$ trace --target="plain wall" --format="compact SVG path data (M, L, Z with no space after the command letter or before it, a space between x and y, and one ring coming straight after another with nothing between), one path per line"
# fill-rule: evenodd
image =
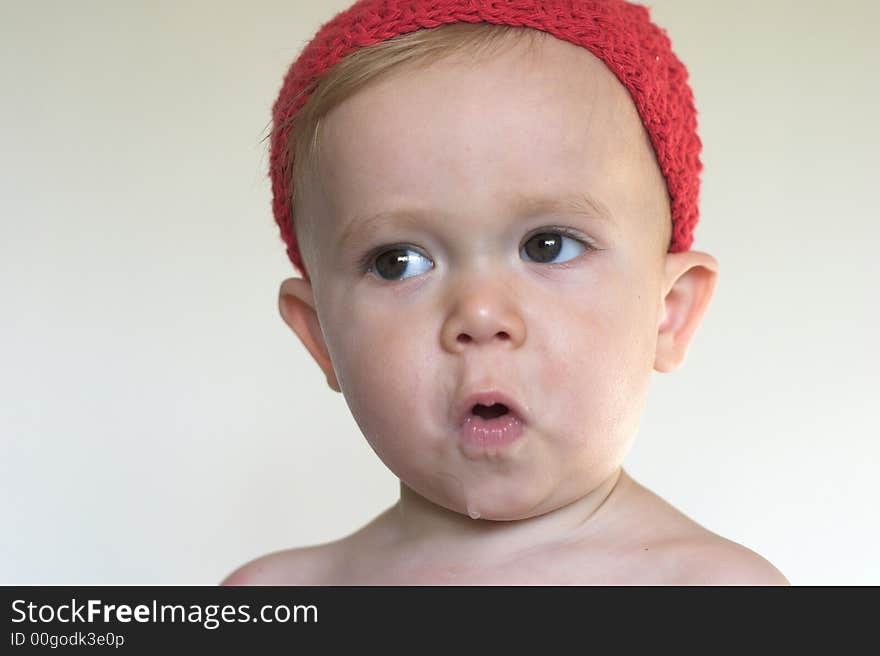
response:
M0 522L0 583L217 583L239 564L270 551L336 539L355 530L397 499L397 480L372 453L347 409L277 312L278 284L293 273L272 216L266 152L270 109L288 66L322 23L350 4L346 0L248 2L3 2L0 6L0 313ZM634 477L709 529L762 553L796 584L880 584L878 380L878 150L880 4L868 0L835 2L656 0L651 13L690 70L705 151L701 214L693 249L712 253L722 265L715 296L681 370L656 375L638 438L625 464Z

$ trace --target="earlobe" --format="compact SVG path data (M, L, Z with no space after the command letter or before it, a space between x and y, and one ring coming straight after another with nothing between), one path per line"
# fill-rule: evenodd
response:
M664 286L664 295L661 306L665 314L659 326L654 368L659 372L671 372L678 368L684 360L693 337L707 309L715 288L719 266L717 261L711 255L695 251L666 254Z
M279 293L279 312L285 322L295 333L325 374L329 386L335 391L340 392L340 388L324 338L315 308L314 294L311 283L299 278L289 278L282 282Z

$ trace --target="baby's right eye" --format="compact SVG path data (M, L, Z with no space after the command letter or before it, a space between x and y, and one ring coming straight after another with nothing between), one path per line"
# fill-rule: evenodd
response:
M416 267L415 275L419 275L433 268L433 264L430 259L414 249L405 247L397 247L382 252L375 258L370 257L369 268L373 270L382 278L386 280L401 280L401 276L409 269L412 262L416 262L420 259L430 264L424 267Z

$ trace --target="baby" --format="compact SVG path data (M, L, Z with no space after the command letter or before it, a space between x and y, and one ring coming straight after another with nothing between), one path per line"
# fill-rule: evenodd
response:
M279 312L323 371L329 386L343 396L371 448L400 481L400 499L361 529L334 542L272 553L240 566L223 584L365 585L392 584L788 584L784 576L761 556L702 527L630 477L621 466L639 429L652 371L671 372L680 366L713 294L719 265L711 255L690 250L697 213L700 164L694 104L685 69L644 7L619 0L361 0L323 26L289 71L274 109L271 161L275 216L292 262L303 275L280 284Z

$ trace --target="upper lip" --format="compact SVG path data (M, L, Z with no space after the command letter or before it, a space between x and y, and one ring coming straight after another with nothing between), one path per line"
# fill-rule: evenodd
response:
M502 404L507 407L508 411L524 423L526 423L527 417L523 409L518 402L513 399L510 395L496 388L487 388L487 389L467 395L461 400L456 409L456 416L459 425L463 425L467 417L471 415L473 407L477 404L488 406L498 403Z

